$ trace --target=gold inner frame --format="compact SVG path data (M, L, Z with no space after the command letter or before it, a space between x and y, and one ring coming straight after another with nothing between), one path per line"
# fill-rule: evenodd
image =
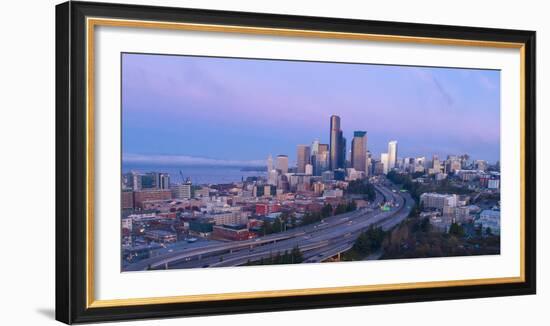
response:
M525 283L525 44L520 43L439 38L353 33L240 26L132 20L86 17L86 60L87 96L86 100L87 136L86 188L87 194L86 237L86 307L91 308L159 304L238 299L265 298L311 295L410 289L514 283ZM510 277L420 282L316 288L209 294L101 300L96 300L94 294L94 133L94 36L95 26L106 26L216 32L315 38L322 38L426 44L520 49L520 57L520 189L520 277Z

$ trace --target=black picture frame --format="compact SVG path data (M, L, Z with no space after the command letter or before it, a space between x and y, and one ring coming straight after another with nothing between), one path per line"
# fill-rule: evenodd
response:
M56 319L67 324L88 322L167 317L259 312L377 304L534 294L536 290L536 136L535 99L535 32L515 30L374 21L205 10L71 1L56 5ZM151 304L92 308L87 305L87 280L86 239L88 235L86 224L86 163L87 159L86 144L86 17L104 17L127 19L275 28L435 38L524 43L525 59L524 147L525 151L525 222L524 261L525 277L523 282L378 291L330 294L301 295L280 297L175 303Z

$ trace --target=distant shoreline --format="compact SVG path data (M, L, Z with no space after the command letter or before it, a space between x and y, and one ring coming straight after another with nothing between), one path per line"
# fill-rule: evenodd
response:
M254 167L218 166L206 165L196 166L172 165L132 164L134 163L126 164L122 163L121 172L126 173L134 171L139 173L158 172L169 173L171 183L177 184L183 182L186 178L190 178L193 184L224 184L228 183L239 182L248 177L263 176L267 176L266 167Z
M259 166L257 167L243 167L240 169L241 171L252 172L252 171L257 172L266 172L266 169L268 168Z

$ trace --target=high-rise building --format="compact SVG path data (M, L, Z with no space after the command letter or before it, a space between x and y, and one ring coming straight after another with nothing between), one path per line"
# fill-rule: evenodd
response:
M388 170L389 171L395 168L396 168L398 145L397 146L397 141L393 140L388 143Z
M415 163L414 172L425 172L426 162L426 158L424 157L418 157L415 159Z
M138 191L142 190L142 177L140 174L133 172L132 173L132 190L134 191Z
M330 168L329 167L329 145L327 144L319 144L318 149L316 154L312 155L312 162L314 173L314 175L319 176L325 171Z
M461 169L462 165L460 158L454 155L448 155L445 164L445 173L449 174L450 173L455 173L456 171Z
M271 155L270 153L267 159L267 170L268 174L272 169L273 171L273 160Z
M340 128L340 117L333 114L330 118L330 150L329 161L330 169L334 170L341 167L340 165L342 160L341 157L343 151L342 150L342 132Z
M313 156L317 154L318 152L320 143L318 139L317 139L313 141L311 147L311 155Z
M381 162L383 166L383 174L387 174L389 170L389 154L387 153L381 153Z
M141 189L152 189L159 188L157 179L158 177L158 173L156 172L149 172L144 174L140 174L141 184Z
M300 173L305 173L305 169L306 165L311 163L310 162L311 154L310 147L306 145L298 145L297 148L297 172Z
M403 159L402 170L410 173L414 173L415 171L415 159L411 157L407 157Z
M322 172L322 178L323 182L328 182L332 180L334 180L334 172L329 170Z
M313 175L313 165L311 164L306 164L305 169L305 174L308 175Z
M182 184L172 185L170 186L172 194L173 199L190 199L192 194L192 189L191 191L192 186L191 182L186 182Z
M441 163L438 156L437 155L433 155L432 158L432 167L430 171L430 174L436 174L441 172Z
M465 169L469 164L470 156L467 154L462 154L464 155L460 155L459 158L461 162L461 169Z
M373 160L373 172L375 175L379 175L384 174L384 166L383 162L379 161L377 161Z
M346 139L347 138L343 137L343 132L341 131L339 132L340 138L340 146L341 152L339 156L338 164L338 168L343 169L346 167L346 156L347 152L346 147L347 149L346 143Z
M156 188L163 190L166 190L170 188L170 179L169 174L165 173L157 173L155 177L156 177Z
M483 160L476 160L475 163L475 168L478 170L482 171L486 171L488 166L488 165L487 161Z
M282 174L284 174L288 173L288 156L286 155L278 155L276 159L276 164L275 168Z
M351 163L351 167L357 171L361 171L366 172L366 162L367 140L366 131L354 131L354 137L352 141Z
M367 154L365 161L365 176L370 176L372 173L372 158L368 155Z
M277 171L278 170L273 169L268 172L268 182L266 182L270 185L275 185L276 187L278 180L279 175Z

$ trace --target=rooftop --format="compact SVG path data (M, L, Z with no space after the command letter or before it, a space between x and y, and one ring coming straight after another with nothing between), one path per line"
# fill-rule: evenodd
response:
M480 216L490 217L499 218L500 216L500 211L494 210L483 210L480 214Z

